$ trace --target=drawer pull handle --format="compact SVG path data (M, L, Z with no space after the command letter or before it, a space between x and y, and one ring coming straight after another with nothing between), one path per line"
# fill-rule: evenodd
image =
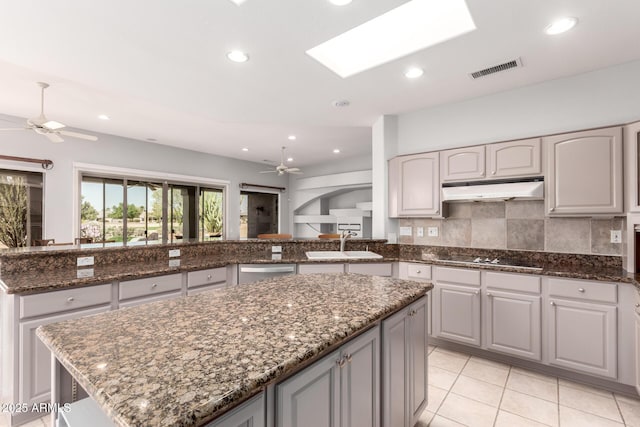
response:
M348 363L351 363L353 358L351 354L347 354L347 359L346 359Z
M207 280L210 281L212 277L211 275L207 275Z
M555 209L552 207L550 209L549 207L549 212L554 212Z
M421 273L421 270L416 270L416 273L419 274Z
M496 173L496 172L494 169L492 172L492 175L495 175Z
M585 289L583 288L579 288L578 291L582 293L586 292L585 291Z
M479 295L480 291L478 290L477 289L474 293L474 295Z
M491 294L493 293L488 292L487 291L487 296L490 297L494 296Z
M72 302L75 300L74 297L69 297L68 296L67 301L71 303Z
M151 288L154 289L158 286L157 285L155 282L154 284L152 284Z
M336 360L336 364L341 368L345 365L346 362L345 357L339 358L341 359Z
M635 306L637 308L639 308L640 307L640 303L636 303Z
M551 306L555 306L556 305L555 302L551 301L550 304Z

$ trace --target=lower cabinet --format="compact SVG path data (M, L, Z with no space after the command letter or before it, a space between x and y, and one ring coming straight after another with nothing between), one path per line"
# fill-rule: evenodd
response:
M276 426L281 427L379 427L380 363L380 330L376 326L286 381L276 386Z
M260 393L259 395L242 404L220 418L208 424L207 427L265 427L266 423L266 417L264 393Z
M481 346L481 314L480 310L481 300L479 287L467 286L437 282L432 292L433 306L432 332L433 336L476 346Z
M350 273L355 273L387 277L392 277L392 263L348 263L347 266L347 271Z
M385 320L382 327L383 347L383 386L382 427L412 427L426 406L427 402L427 321L428 313L427 298L424 297L414 304Z

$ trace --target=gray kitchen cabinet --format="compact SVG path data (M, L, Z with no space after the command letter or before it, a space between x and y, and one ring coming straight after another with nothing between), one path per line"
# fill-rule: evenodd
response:
M443 182L456 181L463 181L483 179L485 176L485 145L440 151L440 164Z
M415 263L399 262L399 278L401 279L431 282L432 272L432 268L430 265L419 263ZM432 335L431 305L431 292L428 292L426 297L427 299L427 331L428 335Z
M483 279L483 286L487 288L484 297L484 317L483 326L485 342L484 346L488 349L540 362L542 357L541 334L542 330L541 319L541 295L540 278L536 276L494 272L486 272Z
M631 212L640 212L640 126L640 122L635 122L624 126L625 162L625 183L626 203L627 209Z
M623 151L621 127L612 127L552 136L543 139L548 154L547 165L546 194L547 212L548 216L608 214L621 214L623 210Z
M382 327L383 345L383 387L382 424L385 427L409 427L414 425L427 404L427 325L428 311L427 298L423 297L412 305L385 320Z
M259 395L245 402L220 418L208 424L207 427L265 427L266 423L266 416L264 392L261 392Z
M439 154L435 152L395 157L389 161L389 177L388 181L389 193L389 217L414 217L439 216L441 211L440 192L440 185Z
M340 263L323 263L321 264L298 264L298 274L303 274L326 273L344 273L345 269L344 264Z
M617 378L618 343L617 330L617 286L613 284L574 280L549 278L548 283L549 296L547 308L548 326L547 340L548 360L550 364L604 377Z
M476 270L436 267L434 286L432 293L432 305L433 309L432 320L432 336L477 346L481 346L481 319L480 272Z
M276 426L281 427L307 426L312 427L375 427L379 425L379 389L380 385L379 354L380 328L376 326L294 376L276 386Z
M227 267L218 267L220 268L215 268L203 270L193 271L187 273L187 296L194 295L211 290L223 288L227 286Z
M491 144L486 145L486 179L515 177L526 176L538 176L542 174L541 150L541 138L530 139Z
M182 296L182 274L172 274L168 275L158 276L119 282L119 307L129 307L151 302L178 297Z
M350 273L354 273L387 277L391 277L393 272L392 263L351 263L347 265L347 271Z

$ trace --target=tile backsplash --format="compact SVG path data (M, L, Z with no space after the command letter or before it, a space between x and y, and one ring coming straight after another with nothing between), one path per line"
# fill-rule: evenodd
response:
M399 242L405 244L520 250L589 254L623 255L623 243L610 243L610 230L625 230L625 217L603 218L544 218L544 201L507 201L486 203L452 203L448 205L449 215L446 219L417 218L400 220L400 227L412 227L412 236L400 236ZM438 227L438 236L428 236L428 227ZM424 236L418 237L417 227L423 227Z

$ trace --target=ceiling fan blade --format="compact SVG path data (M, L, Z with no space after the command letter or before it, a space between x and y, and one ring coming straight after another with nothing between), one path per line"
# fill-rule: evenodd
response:
M271 170L267 171L261 171L258 173L275 173L278 171L274 170Z
M0 128L0 131L7 131L24 130L29 128Z
M300 169L298 168L288 168L287 171L290 172L300 172Z
M289 170L288 173L293 174L303 174L303 172L301 171L293 171Z
M96 136L90 135L74 132L62 130L60 130L56 132L56 133L67 136L80 139L91 141L97 141L98 139Z
M65 140L56 133L52 132L48 132L46 133L41 133L44 135L52 142L55 143L59 143L64 141Z

